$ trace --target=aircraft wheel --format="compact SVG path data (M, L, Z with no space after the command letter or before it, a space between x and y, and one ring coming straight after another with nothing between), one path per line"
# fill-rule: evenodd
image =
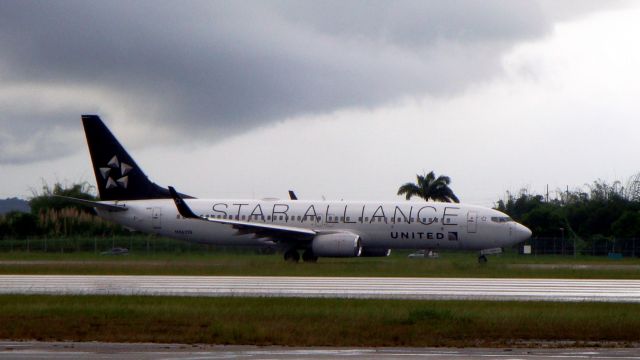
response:
M481 264L487 263L488 260L486 256L484 255L480 255L478 258L478 262Z
M284 253L284 260L288 262L291 262L296 263L300 260L300 256L297 250L295 249L290 249Z
M312 249L307 249L303 252L302 257L303 261L306 262L317 262L318 258L319 257L315 256L311 250Z

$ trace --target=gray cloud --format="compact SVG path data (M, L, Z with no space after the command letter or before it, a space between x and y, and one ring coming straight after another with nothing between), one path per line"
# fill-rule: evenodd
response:
M500 74L500 54L518 42L546 36L557 19L591 8L577 3L574 7L563 5L560 17L549 3L501 1L325 1L229 2L105 1L48 1L0 1L0 151L0 163L18 163L46 157L56 157L71 152L63 140L33 135L53 129L78 129L79 112L125 113L128 121L147 121L203 138L228 136L287 117L326 112L353 106L375 106L416 94L451 95L476 82L489 79ZM75 89L74 98L57 105L41 98L69 88ZM17 105L8 86L31 84L34 89ZM34 147L25 146L22 152L8 152L7 148L30 141L39 143ZM38 153L38 148L51 149L45 153Z

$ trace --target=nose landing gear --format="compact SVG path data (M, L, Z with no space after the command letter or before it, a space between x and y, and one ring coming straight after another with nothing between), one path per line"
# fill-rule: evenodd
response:
M481 250L478 257L478 263L483 264L487 263L488 259L487 259L486 255L495 255L499 254L503 252L502 248L492 248L488 249L485 249Z

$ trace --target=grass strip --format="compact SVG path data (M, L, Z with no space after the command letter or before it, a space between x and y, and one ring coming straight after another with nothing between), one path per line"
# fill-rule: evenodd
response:
M640 304L522 302L367 300L272 298L228 298L109 296L29 296L9 295L0 297L0 338L19 340L135 342L159 342L309 346L510 346L521 342L561 341L572 346L599 341L629 343L640 342Z
M365 276L398 277L461 277L494 278L498 277L531 278L606 279L640 279L640 259L609 260L605 258L545 256L530 257L508 254L491 258L487 264L478 264L473 253L443 253L439 259L410 259L402 251L386 258L350 258L340 259L322 258L315 264L300 263L296 264L285 263L279 254L264 255L241 253L170 253L141 255L133 254L126 256L102 256L89 253L56 254L46 253L0 253L0 274L116 275L226 275L247 276L251 275L270 276Z

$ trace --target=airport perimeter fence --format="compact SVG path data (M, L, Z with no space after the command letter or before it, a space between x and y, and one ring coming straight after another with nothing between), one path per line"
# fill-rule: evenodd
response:
M0 239L0 252L41 252L58 253L91 252L98 254L116 254L124 250L129 253L148 254L167 252L190 252L199 253L226 250L228 248L217 247L210 245L181 241L163 237L151 236L148 236L71 237L44 238L9 239Z
M608 238L600 236L586 239L556 238L532 238L523 244L531 246L531 255L575 255L604 256L610 256L635 257L640 256L640 238ZM523 253L524 245L519 245L519 253ZM574 252L574 246L577 251Z
M0 239L0 252L40 252L59 253L88 252L109 254L114 249L124 249L131 254L179 253L238 252L256 252L273 253L273 249L256 250L255 248L244 248L217 246L183 241L151 235L131 235L133 236L57 237L41 237L21 239ZM524 245L531 245L531 255L557 255L574 256L574 244L577 249L576 255L607 256L611 254L619 254L624 257L640 257L640 238L618 238L614 239L597 236L590 239L575 240L568 238L548 238L534 237L522 244L517 245L518 253L523 254ZM504 249L510 252L516 249Z

